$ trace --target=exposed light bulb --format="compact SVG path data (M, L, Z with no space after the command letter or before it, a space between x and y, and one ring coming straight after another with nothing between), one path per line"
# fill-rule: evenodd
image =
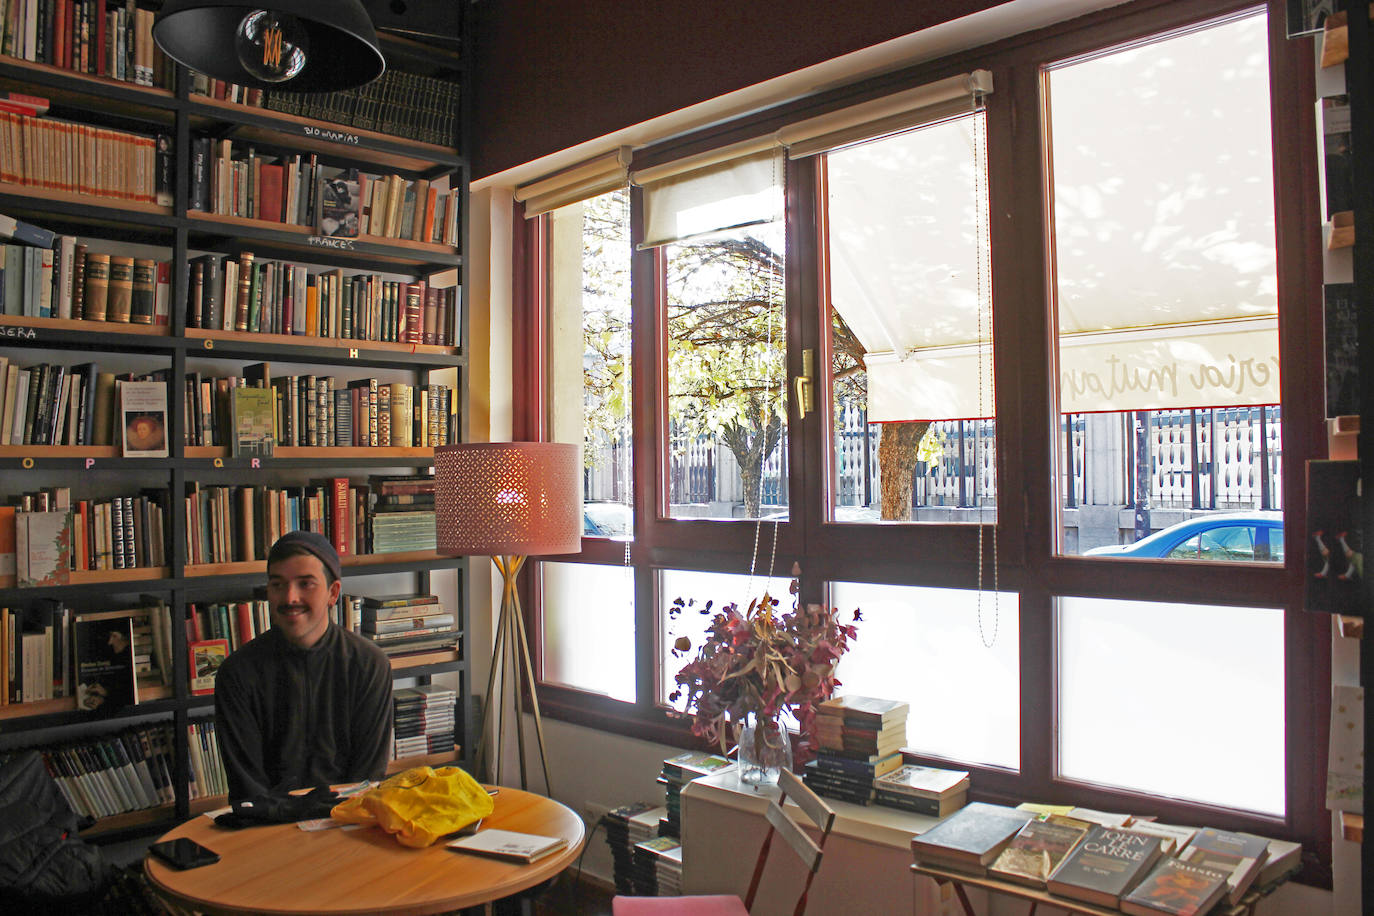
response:
M235 48L240 62L249 73L263 82L280 83L296 77L306 65L309 48L308 32L296 17L271 10L252 10L242 18L235 36Z

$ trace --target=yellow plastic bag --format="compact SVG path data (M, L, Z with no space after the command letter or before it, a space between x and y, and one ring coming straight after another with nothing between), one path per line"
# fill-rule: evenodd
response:
M332 809L331 817L344 823L375 825L394 835L402 845L419 848L431 845L440 837L458 830L493 813L494 802L485 789L463 770L457 767L434 768L423 766L406 770L389 778L370 790L341 802Z

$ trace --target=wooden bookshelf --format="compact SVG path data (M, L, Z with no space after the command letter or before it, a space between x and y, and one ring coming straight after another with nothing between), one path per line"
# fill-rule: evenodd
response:
M228 341L251 344L272 344L296 347L308 347L358 352L360 364L368 365L366 357L372 354L405 353L424 354L436 356L453 356L456 348L446 346L301 335L272 334L243 331L229 331L187 328L183 336L189 341L204 341L203 349L213 350L216 341Z
M341 564L346 570L391 564L410 564L449 559L441 556L434 551L412 551L359 555L349 555L341 557ZM182 574L187 578L199 578L230 575L261 574L265 572L265 558L252 560L224 563L187 565ZM0 580L1 588L4 580Z
M414 767L424 766L437 767L453 765L458 765L461 748L457 747L452 751L398 759L389 761L387 765L387 776L392 775Z
M71 570L68 584L74 586L110 584L115 585L147 581L151 584L161 579L166 579L168 575L168 567L136 567L125 569L99 570ZM0 576L0 590L17 588L16 575ZM35 596L44 590L34 589Z
M84 208L95 208L108 211L118 211L117 215L143 215L173 220L172 208L154 203L131 201L85 194L75 191L65 191L13 183L0 183L0 195L16 198L30 198L47 206L55 203Z
M427 462L433 459L433 447L394 447L390 446L328 447L276 446L273 455L262 460L283 459L309 459L321 461L336 459L345 462L350 459L395 459L399 465L414 462ZM184 449L184 457L195 459L230 459L230 448L226 446L189 446Z
M188 212L187 219L194 231L212 231L220 235L241 236L250 234L266 243L316 254L353 255L359 260L370 264L378 262L408 266L429 262L446 263L457 260L457 249L443 244L364 235L353 238L321 237L313 227L194 210Z
M57 329L83 332L106 333L165 338L171 334L167 325L147 325L102 321L91 321L79 319L45 318L9 315L0 316L0 326Z
M76 712L76 697L62 697L0 706L0 720L10 720L36 716ZM175 694L173 688L161 685L148 687L140 685L138 689L140 699L138 704L131 708L135 709L143 703L172 698Z
M0 445L0 458L79 458L112 459L120 458L119 449L113 446L73 446L51 445L36 446L32 445Z

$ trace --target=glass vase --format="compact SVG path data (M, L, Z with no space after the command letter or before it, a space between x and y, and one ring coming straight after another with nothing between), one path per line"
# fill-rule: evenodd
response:
M791 742L786 729L773 719L760 720L753 714L748 714L742 724L737 727L737 774L741 785L752 786L776 785L782 768L790 769L792 764Z

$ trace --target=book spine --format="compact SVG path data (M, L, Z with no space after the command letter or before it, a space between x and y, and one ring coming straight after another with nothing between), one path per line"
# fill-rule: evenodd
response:
M152 325L154 316L154 301L156 281L157 262L152 259L133 259L132 270L132 282L130 312L130 321L135 324Z

